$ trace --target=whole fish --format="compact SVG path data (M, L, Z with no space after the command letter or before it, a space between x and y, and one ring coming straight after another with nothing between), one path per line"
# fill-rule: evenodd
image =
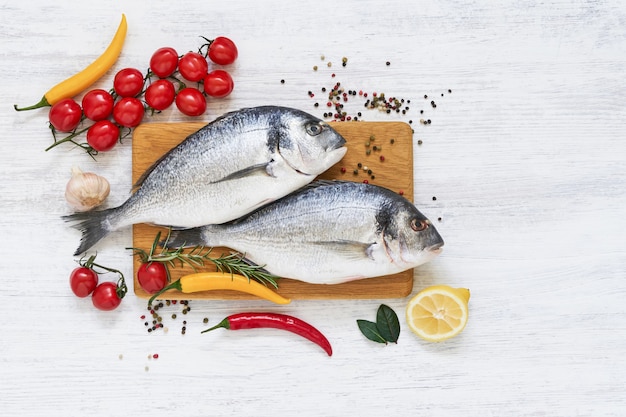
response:
M260 265L274 275L316 284L334 284L359 279L394 274L423 264L439 254L444 242L432 223L407 199L385 188L368 184L340 181L317 181L240 219L228 223L172 232L166 246L173 247L202 245L209 246L225 246L241 253L254 264Z
M112 231L137 223L148 223L179 228L189 228L227 222L240 217L309 183L318 175L339 161L346 154L345 139L325 122L300 110L275 106L261 106L227 113L192 134L166 154L147 170L135 185L136 191L120 206L106 210L74 214L63 217L68 221L79 222L73 226L82 231L82 239L75 255L82 253Z

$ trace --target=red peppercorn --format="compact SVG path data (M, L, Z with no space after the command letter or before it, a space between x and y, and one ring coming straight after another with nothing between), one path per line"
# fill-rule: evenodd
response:
M385 158L382 154L379 159L380 159L381 162L384 162L385 160Z
M159 354L157 353L156 353L151 356L155 359L158 359L159 358Z
M346 168L345 167L341 167L341 173L345 173L346 172Z
M400 190L399 193L399 195L404 195L404 191L402 190Z
M366 178L366 180L363 180L364 185L365 184L369 184L369 182Z

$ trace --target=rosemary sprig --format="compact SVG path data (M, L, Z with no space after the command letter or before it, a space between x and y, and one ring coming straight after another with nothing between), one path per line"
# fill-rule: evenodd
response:
M218 271L225 273L236 274L242 275L249 279L253 279L265 285L270 284L278 289L277 281L278 277L266 271L263 266L255 265L250 263L245 260L245 255L236 253L232 253L228 256L223 254L218 257L210 256L213 248L200 245L189 248L186 248L182 245L176 248L168 248L167 246L171 233L171 229L168 229L168 233L166 239L161 243L161 231L157 232L149 253L142 249L132 247L127 249L133 250L134 254L140 256L142 262L161 262L173 268L179 265L182 267L188 265L196 272L198 267L204 267L206 262L213 263ZM161 246L161 250L157 252L158 246Z
M276 280L278 277L266 271L263 267L246 262L244 255L236 253L232 253L229 255L222 255L217 258L206 258L215 265L218 271L223 272L227 272L231 274L236 273L244 276L249 279L254 279L266 285L269 283L276 288L279 288ZM208 256L211 249L209 249L206 255Z

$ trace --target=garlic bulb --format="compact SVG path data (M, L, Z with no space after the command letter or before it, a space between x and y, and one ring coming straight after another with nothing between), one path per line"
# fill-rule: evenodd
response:
M108 197L110 190L110 186L108 181L103 177L91 172L84 173L77 167L72 167L72 175L66 186L65 197L69 205L79 211L88 211L100 205Z

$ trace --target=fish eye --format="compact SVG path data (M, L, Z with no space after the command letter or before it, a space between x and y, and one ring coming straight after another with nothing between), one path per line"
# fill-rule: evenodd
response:
M306 130L308 134L312 136L316 136L320 134L324 129L322 125L318 123L310 123L306 125Z
M419 220L415 218L411 220L411 224L410 225L412 229L413 230L417 232L425 230L428 226L428 224L426 220Z

